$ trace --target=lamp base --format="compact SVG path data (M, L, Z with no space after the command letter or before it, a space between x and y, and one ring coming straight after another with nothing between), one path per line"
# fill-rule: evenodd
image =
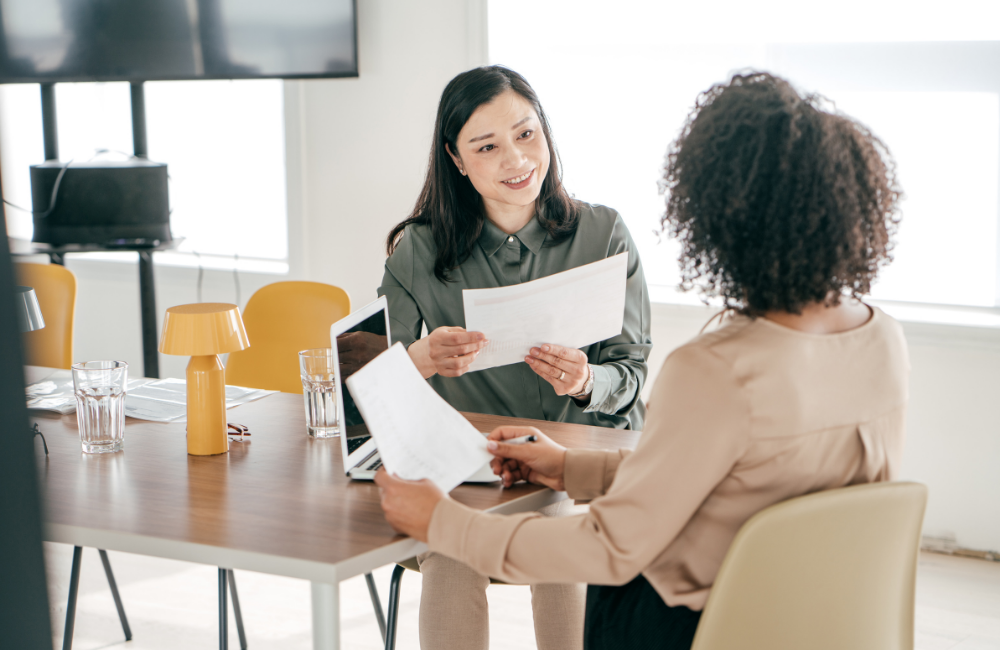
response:
M191 356L186 372L187 388L187 446L189 455L214 455L228 452L227 421L225 403L225 376L224 367L218 355Z

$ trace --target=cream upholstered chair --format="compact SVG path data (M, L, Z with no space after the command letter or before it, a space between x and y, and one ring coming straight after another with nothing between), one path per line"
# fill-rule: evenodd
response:
M891 482L862 485L820 492L779 503L756 514L740 530L724 560L699 623L692 650L804 650L913 650L915 577L921 527L927 496L927 487L917 483Z

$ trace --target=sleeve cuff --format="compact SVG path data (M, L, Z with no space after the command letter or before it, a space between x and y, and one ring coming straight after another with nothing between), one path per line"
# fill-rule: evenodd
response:
M599 364L591 364L594 374L594 383L590 398L589 404L583 409L585 413L594 412L602 412L601 408L611 395L613 379L608 369Z
M610 456L618 457L618 452L599 450L569 449L566 453L564 472L564 481L566 492L570 498L581 501L587 501L603 495L617 468L617 462L609 463ZM610 478L607 477L609 465L613 465Z
M432 550L455 559L461 559L466 537L474 519L479 513L458 503L450 498L443 498L437 505L432 515L428 532L428 547Z

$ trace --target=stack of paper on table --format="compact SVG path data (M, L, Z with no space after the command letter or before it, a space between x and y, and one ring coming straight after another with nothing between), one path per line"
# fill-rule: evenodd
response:
M127 390L125 410L126 416L144 420L162 422L177 422L186 420L186 381L178 379L138 380L142 384L134 385L130 382ZM272 391L227 385L225 391L227 409L262 398L278 391Z
M547 343L572 348L579 348L620 335L623 326L628 254L622 253L606 259L532 281L506 287L487 289L463 290L465 325L467 331L484 333L489 343L468 368L473 371L522 362L532 348Z
M375 439L382 462L387 471L409 480L429 479L446 493L474 474L491 460L484 436L457 411L441 398L423 378L400 343L396 343L347 379L346 384L370 432Z
M170 422L184 421L186 417L186 381L177 379L156 380L147 378L138 378L129 381L126 390L125 416L149 421ZM42 379L26 387L27 408L53 411L62 414L75 413L76 403L71 370L54 370ZM271 391L233 386L226 386L226 409L264 397L278 391Z

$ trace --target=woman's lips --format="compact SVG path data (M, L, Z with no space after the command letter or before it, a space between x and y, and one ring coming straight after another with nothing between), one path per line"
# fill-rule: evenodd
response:
M534 175L535 169L531 169L528 173L518 176L506 181L500 181L507 187L513 189L522 189L531 183Z

